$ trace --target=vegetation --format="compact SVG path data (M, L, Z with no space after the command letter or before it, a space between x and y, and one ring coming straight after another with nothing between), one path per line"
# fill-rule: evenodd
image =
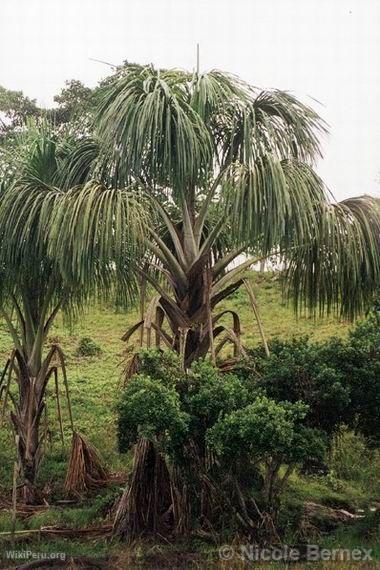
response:
M242 285L244 271L258 260L275 254L287 263L285 282L294 299L296 308L303 306L312 311L318 307L321 313L339 308L342 314L353 317L367 304L378 287L379 271L378 241L380 216L376 201L365 197L348 200L341 204L331 204L322 182L313 170L313 162L320 153L318 137L326 128L315 112L288 94L279 91L262 92L227 74L212 72L203 75L128 65L100 89L98 107L95 113L94 139L83 143L73 162L73 172L85 172L119 188L127 187L149 215L141 224L143 252L135 269L141 278L141 319L123 336L126 341L141 327L140 343L146 331L148 346L154 331L156 345L165 344L179 353L184 371L210 351L212 364L227 342L233 342L235 359L241 357L240 320L237 311L231 311L232 328L220 322L225 312L215 313L216 306ZM150 520L137 488L125 496L126 505L118 511L129 521L129 511L140 521ZM135 456L134 477L148 481L146 457L156 451L142 442L141 455ZM114 222L116 210L105 201L97 216L110 222L114 237L120 229ZM75 241L62 223L60 244L71 239L73 250L84 251L83 241L79 235ZM147 281L157 293L144 314L144 292ZM156 478L163 477L157 487L168 488L166 473L158 460ZM113 238L106 243L112 264L117 268L123 259L115 259ZM249 258L231 270L229 265L244 252ZM78 211L75 199L65 214L69 221ZM157 512L152 518L154 528L159 517ZM85 230L95 222L88 217Z
M52 327L50 335L53 340L64 346L73 410L77 429L100 449L111 470L124 473L130 470L131 455L117 453L115 404L120 398L120 379L121 369L115 356L123 351L122 332L136 317L136 312L116 313L109 307L93 307L83 315L79 322L68 329L59 317ZM326 459L329 475L315 472L307 475L297 470L291 474L282 496L278 525L285 532L284 541L288 544L299 542L296 529L302 524L303 505L310 501L330 507L347 509L354 512L358 509L368 510L378 499L380 491L377 474L380 466L378 452L368 449L365 439L345 431L333 438L334 444ZM116 556L130 556L130 563L152 566L179 563L183 560L208 560L216 566L218 562L217 545L197 539L176 540L172 547L158 539L127 549L117 543L111 546L102 542L83 542L79 539L40 542L37 550L101 557L111 553ZM315 341L323 343L330 329L332 334L347 338L348 325L331 321L302 318L296 320L291 310L281 303L281 291L278 283L272 276L252 273L252 281L261 309L262 320L267 324L269 341L272 337L268 324L276 320L277 334L284 338L291 338L295 329L302 336L312 331ZM75 528L112 522L111 507L122 491L118 484L109 491L96 491L75 508L65 509L53 506L45 512L18 523L18 529L51 525ZM54 428L56 419L54 391L49 390L47 399L52 433L47 453L42 462L38 479L39 488L51 489L48 501L53 505L58 498L62 498L62 490L65 478L67 451L63 454L58 432ZM369 522L370 532L366 539L359 525L339 526L312 539L322 546L355 548L359 545L375 548L373 555L377 557L375 527ZM251 345L260 343L259 332L252 325L252 315L246 293L243 289L231 303L239 303L243 323L242 341ZM0 458L0 477L4 489L10 487L13 455L10 439L4 427L1 431ZM79 340L84 337L90 337L103 348L100 357L85 358L76 356ZM3 327L0 333L1 356L5 359L11 345L6 331ZM11 515L2 514L1 522L3 531L11 531ZM65 402L62 402L65 435L71 432ZM218 538L221 544L229 543L227 528Z
M85 435L90 442L98 447L113 470L125 470L130 460L117 452L115 405L119 398L121 389L120 380L125 344L121 339L123 332L138 319L138 307L127 312L120 310L116 311L111 305L98 304L83 311L79 320L68 325L60 313L53 323L47 341L48 346L51 342L59 344L64 352L71 399L72 410L77 430ZM294 332L298 335L311 335L317 341L322 341L331 334L345 337L350 327L349 323L328 319L296 318L291 308L282 301L281 289L275 274L250 272L249 276L261 309L261 316L269 340L274 336L291 339ZM37 478L42 489L47 482L58 490L64 484L65 474L64 456L60 440L58 420L56 415L55 392L51 383L47 391L47 406L50 419L51 443L47 446L48 452L42 459L41 474ZM242 344L249 346L260 344L260 336L250 308L246 291L242 289L222 305L223 310L238 306L242 319ZM11 441L5 422L0 432L2 436L0 471L0 480L5 488L11 485L13 453ZM78 348L82 338L91 338L102 350L100 355L93 357L78 356ZM5 363L12 349L12 342L3 320L0 332L0 358ZM70 437L70 425L67 404L64 399L61 403L65 441ZM102 418L101 423L93 420L98 417ZM65 388L60 384L60 392Z
M115 313L112 308L101 306L86 311L78 322L67 329L59 317L52 326L50 338L64 346L73 412L78 430L100 449L111 470L124 473L130 470L131 455L117 453L115 404L120 398L120 375L122 370L115 356L122 353L123 343L120 339L125 328L136 319L137 311ZM291 474L282 496L278 525L285 533L284 540L288 544L298 543L297 529L302 523L303 504L313 502L331 507L351 510L362 509L366 512L378 499L380 491L377 474L380 466L378 452L369 450L365 439L346 431L333 437L334 444L326 459L329 475L315 472L307 475L297 470ZM176 540L174 545L170 546L158 538L143 545L127 549L117 543L111 546L102 542L82 542L80 538L39 543L38 550L101 557L107 554L129 558L131 564L151 566L179 563L183 560L210 560L210 564L218 565L217 546L207 540L203 542L198 539ZM330 320L296 319L291 309L282 303L280 286L273 275L252 272L251 276L272 350L273 344L270 323L276 323L276 335L291 339L294 331L301 336L311 332L316 342L323 343L330 333L347 339L348 324ZM113 522L110 510L122 491L119 485L107 491L96 491L75 508L63 509L52 506L44 512L18 523L18 529L37 528L48 525L76 528ZM52 489L47 497L50 504L62 497L68 449L63 453L58 431L53 428L57 423L54 391L48 390L47 403L52 431L47 453L43 459L38 479L39 488ZM312 539L322 546L355 548L359 545L375 548L373 555L377 557L375 527L369 522L370 532L366 538L358 525L340 526ZM247 294L243 288L230 302L232 306L237 303L242 317L242 342L252 346L260 343L260 336L254 324ZM0 478L4 489L11 485L13 453L8 432L4 427L1 432L0 457ZM98 357L85 358L76 356L79 340L84 337L91 337L103 350ZM4 326L0 331L0 343L1 355L5 361L11 345ZM11 531L11 515L3 514L1 519L2 531ZM65 402L62 402L65 435L71 432ZM221 545L231 540L226 530L218 536Z
M77 351L78 356L97 356L101 353L101 349L100 346L89 337L84 337L80 339L80 340Z
M220 532L227 524L258 539L260 531L268 532L268 519L275 527L280 500L290 476L296 467L308 473L328 473L325 463L328 449L345 426L366 436L369 443L375 445L379 434L379 423L367 414L373 400L377 401L380 390L377 373L372 375L375 360L378 366L379 327L377 314L350 333L347 340L333 339L320 344L309 343L305 338L271 342L269 357L261 346L238 364L238 374L219 372L207 362L196 362L186 373L182 372L179 361L173 354L147 351L140 354L137 371L128 382L118 408L119 416L118 432L120 451L128 451L142 436L157 450L163 463L159 471L166 473L167 498L154 487L157 479L150 475L149 493L141 480L133 480L126 494L126 502L133 501L133 484L140 488L135 492L140 504L146 499L146 519L135 519L136 507L128 509L133 517L121 513L120 531L129 538L168 525L177 534L187 534L194 525ZM147 470L154 470L157 464L147 444L142 457ZM161 503L157 506L151 498L159 495ZM330 471L329 482L334 485L334 474ZM170 511L173 520L164 519ZM364 378L368 381L361 384L358 378Z
M380 390L379 362L380 338L379 315L375 312L350 332L346 341L335 337L321 344L310 343L306 337L285 341L275 340L270 346L272 355L268 358L262 348L251 350L249 358L239 364L241 377L249 377L253 374L257 376L257 387L263 388L269 396L281 401L286 400L294 403L301 400L310 406L306 419L309 426L322 429L331 435L344 424L361 433L374 445L378 445L380 424L378 415Z
M70 311L76 302L81 302L81 292L75 297L75 286L68 283L55 261L48 254L46 245L39 236L40 228L46 224L59 200L60 193L53 185L60 169L55 145L47 133L43 137L38 133L28 133L26 141L22 138L19 145L19 154L13 165L17 172L17 179L5 180L0 219L2 247L1 252L1 275L0 312L8 327L13 343L13 350L3 372L1 383L5 383L4 402L4 411L8 400L12 401L11 419L16 436L19 463L24 483L24 501L31 502L36 500L35 480L43 449L43 438L39 432L45 408L44 396L50 378L54 379L58 391L58 370L61 366L68 398L66 374L62 351L54 342L44 355L45 342L59 310ZM12 374L16 380L17 394L11 391Z
M316 330L317 317L336 316L350 321L367 309L377 296L380 279L380 212L377 201L365 195L335 204L312 167L320 153L319 139L327 128L315 111L285 92L259 90L221 71L200 74L125 63L93 91L73 80L55 98L58 108L43 111L21 93L0 89L0 110L5 117L0 140L0 313L9 336L10 353L0 379L3 419L9 410L17 454L13 480L13 510L21 497L24 514L44 509L49 497L83 497L125 478L125 469L134 455L127 486L114 509L112 535L129 540L144 536L202 537L207 540L238 535L263 543L310 535L310 527L330 526L350 515L329 505L306 502L301 483L298 494L294 486L306 476L325 477L313 483L313 492L334 501L367 497L362 480L349 481L338 446L352 438L357 456L371 447L377 465L379 434L379 316L376 310L345 338L330 338L318 344L306 338L270 340L272 325L286 309L283 299L269 306L273 319L257 300L250 266L272 257L284 270L258 279L268 298L279 295L276 278L309 329ZM121 397L109 392L110 367L101 384L77 376L79 367L100 375L104 364L116 366L114 344L97 336L100 322L70 343L69 368L76 378L71 405L64 354L67 332L52 334L61 315L67 328L83 321L89 303L118 309L129 328L122 338L128 343L139 330L139 353L128 345ZM116 420L109 404L116 401L118 445L126 460L107 448L120 473L112 475L95 449L74 429L72 409L98 442L101 429L108 442ZM41 459L55 437L50 428L52 419L58 424L62 450L51 464L61 485L41 488L51 458ZM63 485L63 463L66 459L64 410L73 435L68 471ZM104 496L107 512L93 508L93 516L107 516L116 487ZM132 327L124 315L135 316L139 299L138 317ZM253 314L244 324L248 297ZM101 428L100 410L109 421ZM256 330L260 346L251 345ZM9 446L9 431L0 435ZM370 536L365 521L362 534ZM113 314L110 327L120 320Z
M326 131L324 123L312 109L303 105L289 94L278 91L262 92L229 75L218 72L199 75L127 64L99 89L93 138L82 142L70 166L74 172L100 178L102 182L132 191L149 215L142 226L145 255L137 267L143 293L147 280L158 293L145 313L142 299L141 319L125 336L126 341L140 326L150 337L153 330L158 340L182 354L185 368L211 350L213 361L226 342L233 342L236 356L241 355L239 314L232 312L233 327L219 324L223 313L212 313L218 304L241 286L244 272L256 260L276 255L288 263L286 282L298 307L319 308L322 313L339 307L343 315L353 316L364 307L377 287L379 270L377 241L379 214L375 202L366 197L347 200L341 204L330 203L324 185L312 168L315 158L320 155L318 136ZM96 215L111 222L115 231L121 231L113 221L115 204L105 202ZM230 270L230 264L244 252L249 258ZM111 239L107 244L111 261L118 264L113 255L114 244ZM84 244L78 237L72 247L83 251ZM64 243L67 236L61 231L59 240ZM222 342L213 345L218 336Z

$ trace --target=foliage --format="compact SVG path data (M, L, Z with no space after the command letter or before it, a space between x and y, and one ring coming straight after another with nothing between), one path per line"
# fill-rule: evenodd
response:
M250 350L248 359L239 366L239 374L249 383L264 390L268 397L273 398L277 401L286 400L293 402L301 400L308 404L308 411L306 415L306 421L309 426L321 429L330 434L339 429L342 423L350 421L352 416L351 397L350 387L347 383L344 375L336 365L344 349L343 340L333 339L323 344L314 344L309 341L307 336L287 341L276 339L270 343L270 355L268 359L261 348Z
M0 198L0 314L6 323L13 343L13 350L6 364L8 371L6 382L4 373L0 379L3 413L11 402L10 417L17 435L19 460L24 483L24 499L30 501L36 501L35 483L44 448L40 426L46 406L45 397L50 377L59 391L58 369L61 369L67 399L69 399L63 352L54 342L45 355L45 342L58 313L62 312L70 320L74 319L91 297L115 294L120 303L131 297L134 285L133 279L128 278L128 258L124 252L132 250L129 225L123 233L109 238L115 243L114 252L122 250L124 259L124 272L105 270L102 255L102 249L106 236L102 233L102 240L97 239L98 223L91 231L91 241L97 256L94 264L86 251L82 251L82 273L72 265L72 250L68 239L64 244L64 258L66 265L57 258L58 247L52 247L52 235L62 227L61 213L67 210L72 193L65 187L67 159L75 145L70 134L59 133L46 121L39 125L31 123L17 135L5 178L2 182L2 191ZM122 220L128 218L128 197L120 192L116 193L97 184L86 184L85 194L91 196L91 207L104 200L123 201ZM83 282L82 274L91 262L91 281ZM17 393L14 398L10 391L12 375L16 376ZM79 217L87 216L77 204L76 212ZM59 412L59 426L62 434L59 397L56 401ZM79 232L81 227L79 222L73 230ZM72 429L73 419L68 405Z
M142 299L140 320L125 336L126 341L139 329L151 340L152 330L156 335L156 344L165 343L181 353L186 367L211 351L213 361L226 342L233 343L235 356L242 354L239 314L231 312L232 326L219 323L225 313L210 314L217 305L239 288L245 271L255 260L277 255L289 262L286 283L299 310L320 308L321 314L340 308L343 315L353 317L368 304L378 283L380 272L377 238L380 226L380 217L376 202L368 197L354 198L339 204L331 203L323 183L313 170L315 159L320 155L319 138L327 129L315 110L280 90L262 91L229 74L216 71L200 74L131 64L127 62L98 88L93 132L82 140L70 163L73 177L97 178L101 183L116 189L133 188L138 202L148 215L142 227L142 246L146 255L135 265L143 286L147 281L156 289L157 297L146 310ZM119 204L113 200L103 201L95 215L107 235L119 232ZM75 202L84 203L92 199L82 191L73 196L57 244L70 240L76 211ZM115 259L112 241L105 240L104 255L109 255L109 268L123 264L123 260ZM254 256L232 269L229 265L243 252ZM93 217L83 220L82 230L86 235L93 223ZM83 242L78 238L72 246L83 252ZM86 246L89 259L94 259L89 241Z
M159 381L171 388L177 383L182 374L182 370L177 355L172 351L161 351L149 349L141 350L138 355L139 361L139 369L141 372L155 380Z
M0 114L5 120L0 119L0 138L4 143L4 137L10 135L15 131L19 131L27 125L29 118L48 120L53 125L66 125L83 124L86 117L88 125L95 102L96 92L83 84L81 81L73 79L65 82L65 86L58 94L54 96L54 102L58 104L56 107L46 109L38 106L36 100L25 96L22 91L9 90L0 85Z
M67 356L67 368L74 416L79 430L102 451L112 471L124 473L130 470L131 454L117 454L115 402L120 398L120 367L116 365L114 355L122 352L123 344L120 338L126 326L133 323L137 316L136 310L116 312L104 305L92 304L90 310L85 312L81 318L69 328L65 326L60 318L53 324L51 335L59 337ZM297 525L302 516L304 501L310 501L352 511L356 508L365 509L379 497L378 473L380 468L378 453L365 447L364 438L347 433L339 437L339 442L327 464L334 472L340 484L340 491L334 491L326 484L324 476L303 476L296 471L291 475L283 493L277 527L282 537L282 532L289 532L284 540L286 544L293 544L298 540ZM315 321L304 318L296 320L290 308L282 304L279 283L270 275L262 275L254 272L252 277L260 304L262 319L268 324L275 320L275 330L268 329L269 334L275 332L286 338L295 333L307 334L313 326L314 339L320 342L329 334L345 337L347 324L330 321ZM53 432L51 436L51 449L43 461L39 475L39 486L53 487L53 494L48 500L49 504L63 497L61 489L64 483L66 454L63 453L58 434ZM110 521L103 510L94 511L97 499L92 497L71 512L72 508L53 510L52 516L47 517L48 524L71 527L82 526L96 520L96 524L108 524ZM4 439L8 431L5 424L0 431L0 483L5 488L10 488L14 453L10 439ZM79 362L75 356L79 337L92 337L104 349L98 359L83 359ZM357 544L365 544L363 536L359 532L351 539L350 529L346 530L344 535L329 534L329 547L355 548ZM207 548L214 550L207 539L205 543L201 538L194 542L175 540L174 547L193 552ZM230 302L233 309L238 302L246 323L250 323L250 314L244 290L240 290ZM10 343L6 327L0 327L0 353L4 361L9 351ZM40 515L35 518L17 522L17 529L27 529L29 525L38 528L47 522L39 519ZM259 341L253 328L246 326L243 330L243 341L251 345ZM56 420L54 405L54 394L50 391L46 397L53 425ZM100 547L98 542L86 543L86 554L94 556ZM223 542L229 543L232 539L227 526L217 537ZM247 474L247 483L252 493L258 485L252 473ZM85 547L79 541L70 541L70 547L74 553ZM65 433L69 437L69 424L63 401L63 416ZM109 506L121 495L118 485L113 491ZM161 541L152 539L152 550L164 547ZM9 516L2 529L9 532L12 528L12 522ZM115 546L116 554L126 547L117 541ZM58 551L66 551L68 543L59 545ZM149 548L145 543L139 543L142 551ZM378 542L376 538L366 546L371 547ZM159 354L152 351L152 355L160 362ZM172 353L168 351L163 354L171 357ZM96 421L101 416L102 422Z
M291 404L280 404L263 396L257 398L253 403L221 418L210 430L208 434L208 442L218 453L233 456L245 455L262 457L273 454L286 454L293 448L295 434L294 430L295 424L301 420L306 413L307 408L303 403Z
M254 505L241 491L247 465L264 473L265 500L271 505L287 480L289 469L311 456L322 457L324 444L320 429L333 434L343 420L375 438L376 422L365 417L369 397L378 404L377 336L366 346L351 336L348 344L332 343L315 356L305 355L306 381L301 377L289 403L273 382L276 366L260 380L231 374L222 376L206 363L190 366L210 351L213 363L226 342L234 344L234 357L242 355L240 316L234 311L212 313L216 306L239 288L245 271L256 259L276 255L287 261L286 283L298 310L340 311L343 316L353 317L369 303L380 279L379 240L380 217L376 201L364 196L337 204L331 203L324 185L312 168L320 153L319 136L327 130L315 111L285 92L261 91L225 73L194 74L126 64L96 92L99 102L92 125L93 93L78 82L71 82L58 97L61 115L69 128L29 129L24 117L35 113L34 103L19 94L1 93L15 132L11 152L6 148L1 170L0 226L1 312L8 325L15 348L8 367L18 373L19 403L15 405L16 431L26 433L23 417L30 419L34 448L25 455L39 457L42 447L38 435L47 382L57 371L52 359L62 355L54 346L43 361L44 342L59 310L72 318L90 298L115 296L118 302L136 299L138 278L143 292L148 281L157 291L146 312L142 297L140 320L125 339L140 327L150 346L152 330L156 333L156 344L165 343L181 355L173 371L158 381L143 369L125 387L130 398L123 402L126 412L119 427L129 445L142 435L174 464L173 477L179 464L179 497L186 502L186 480L194 491L197 507L204 520L216 505L217 492L231 496L230 513L237 507L246 527L252 526L246 511ZM228 457L239 447L250 452L245 466L235 460L228 472ZM243 252L255 255L230 271L230 263ZM297 364L283 346L285 357L296 374ZM283 368L280 383L283 389L291 380ZM337 354L346 358L343 365L335 364ZM263 427L265 415L271 418L271 425ZM60 116L47 112L50 123Z
M60 314L53 323L46 343L57 342L63 347L66 358L67 374L70 388L73 413L78 430L101 449L108 463L114 470L123 471L131 457L117 454L115 403L119 396L119 388L121 367L114 356L123 353L123 344L121 337L126 327L131 326L138 317L138 309L133 306L127 311L120 309L116 312L110 304L91 303L90 309L80 313L80 318L72 321L69 327ZM312 324L315 339L322 342L328 334L346 335L347 324L329 320L317 320L314 326L312 320L305 318L296 319L290 307L281 304L281 291L278 281L272 276L251 271L251 277L260 305L262 318L268 329L268 336L279 334L284 337L290 337L295 331L299 334L309 334ZM55 486L63 485L65 472L65 457L60 454L61 446L58 433L52 432L52 449L42 462L39 480L42 487L47 481ZM223 306L233 309L238 307L245 325L242 331L242 340L245 345L255 345L259 340L254 326L250 324L252 319L245 291L241 290ZM5 485L11 485L13 453L12 440L4 423L4 427L0 432L0 481ZM91 337L104 351L96 358L82 358L79 363L77 356L78 340L83 337ZM0 354L3 367L12 349L12 342L5 322L1 320L0 335ZM58 425L55 410L55 397L50 388L47 393L47 404L49 408L52 425ZM65 436L70 439L69 419L64 401L61 401ZM164 356L168 358L172 356L172 351L164 351ZM163 374L172 369L163 365ZM156 351L152 351L157 361L161 361ZM101 416L104 420L100 423L93 420ZM153 377L153 363L149 375ZM180 377L181 373L175 373L175 377ZM273 328L268 327L273 320Z
M349 333L346 349L337 361L337 365L341 370L350 386L352 400L356 415L352 426L372 441L377 447L380 442L380 322L378 314L374 313Z
M77 353L80 356L98 356L102 351L100 347L92 338L88 337L82 337L79 342Z
M378 476L378 472L380 468L380 450L368 445L368 440L361 434L344 429L334 438L329 465L339 481L349 481L359 487L364 493L368 494L371 498L376 499L380 494L380 482Z
M178 394L155 379L139 374L132 378L124 392L121 401L118 406L118 427L119 447L120 451L128 451L140 435L153 440L162 442L165 448L170 446L173 440L183 442L188 426L188 415L181 410Z
M204 517L201 501L203 481L209 480L226 493L246 493L247 474L251 474L249 488L263 476L263 488L260 501L268 508L273 508L294 466L302 463L309 458L324 458L325 448L324 436L318 430L306 427L302 422L308 408L304 403L277 402L248 389L236 375L221 373L204 360L194 363L190 370L175 379L175 375L180 371L178 357L170 356L172 367L165 361L166 375L160 359L166 356L152 351L142 351L140 361L140 373L129 379L118 407L118 436L120 449L127 452L141 435L151 441L162 457L166 457L172 469L179 469L183 479L192 490L192 512ZM158 362L158 373L152 372L152 362ZM251 516L257 516L251 503ZM152 377L146 375L146 367L151 371ZM249 496L244 495L244 502L249 501ZM286 466L285 474L280 470ZM227 490L230 484L234 490Z
M183 377L178 388L185 408L192 417L193 428L208 430L219 418L232 411L246 406L250 400L248 392L233 374L225 374L221 375L218 370L211 366L209 362L201 361L194 363L188 376Z
M31 117L35 117L39 116L41 111L36 104L36 100L32 100L24 95L21 91L12 91L0 86L0 112L7 121L0 120L0 139L10 130L16 127L20 127L25 124L26 120Z
M380 402L380 325L378 315L373 312L368 318L351 330L346 340L332 338L322 343L312 343L305 337L288 341L274 340L270 343L271 353L269 359L261 348L249 350L249 357L239 365L239 374L251 387L263 389L268 396L277 400L287 399L292 402L302 400L310 406L306 418L308 425L321 429L331 435L339 430L344 423L367 437L368 441L378 446L380 434L379 430L380 422L379 410Z
M88 120L91 116L91 111L94 106L94 91L88 87L85 86L81 81L72 79L72 80L66 82L65 86L58 95L54 95L54 100L58 105L58 109L54 110L54 120L59 123L67 123L75 121L83 122L87 116Z
M273 340L270 344L270 357L266 355L262 347L251 350L249 356L236 367L235 373L222 373L205 361L199 360L186 372L182 371L178 357L154 351L143 351L140 355L140 372L148 369L154 390L171 394L176 403L175 420L171 413L172 405L166 404L170 415L164 414L165 404L157 405L153 413L147 410L155 403L142 395L136 410L130 387L139 376L135 376L127 386L119 412L126 411L119 425L119 438L133 426L134 436L127 441L127 446L136 441L139 433L148 438L175 469L180 469L183 478L193 491L193 497L201 497L202 480L206 477L217 487L227 489L230 497L237 493L238 503L235 508L245 510L246 531L255 515L249 494L256 488L256 500L274 514L294 468L310 465L324 465L327 446L331 455L340 436L347 425L359 431L373 443L378 435L378 425L364 412L368 398L377 398L378 334L378 319L372 315L366 322L358 325L345 341L333 338L323 343L312 343L305 337L288 341ZM337 462L325 476L325 486L336 492L342 491L345 485L340 478L342 463ZM187 418L174 438L171 428L179 418L181 412ZM145 410L143 415L136 414L138 406ZM201 516L200 505L194 509ZM143 390L150 388L147 382ZM166 358L164 367L161 361Z

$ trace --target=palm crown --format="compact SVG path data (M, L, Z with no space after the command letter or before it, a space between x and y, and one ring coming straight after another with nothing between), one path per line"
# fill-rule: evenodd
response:
M181 328L186 336L184 352L187 362L205 353L210 345L214 322L207 317L208 311L240 285L245 271L255 259L276 254L287 260L287 283L298 307L318 308L322 311L340 307L342 314L352 317L364 308L379 283L379 214L375 201L369 197L353 198L338 204L331 202L324 184L313 169L315 159L321 155L319 139L326 131L326 126L315 112L288 93L280 91L261 91L230 75L215 71L205 74L192 74L176 70L161 70L133 65L125 68L108 81L101 90L92 139L82 140L71 161L72 180L96 177L110 188L122 189L139 202L147 215L141 237L147 252L136 269L159 293L156 324L149 316L148 322L165 342L179 349ZM115 225L113 236L117 231L115 206L105 202L96 214ZM230 271L230 263L243 251L254 255ZM169 320L172 335L168 335L161 326L164 316ZM218 326L213 335L234 332ZM147 327L147 321L142 317L140 325Z

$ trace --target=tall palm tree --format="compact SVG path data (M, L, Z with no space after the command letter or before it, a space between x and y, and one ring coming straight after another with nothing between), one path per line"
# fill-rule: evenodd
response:
M182 354L184 368L210 351L213 361L225 342L232 341L237 356L241 348L239 315L232 311L233 327L225 327L220 320L224 313L215 313L216 305L241 286L245 271L257 260L276 255L287 263L286 284L298 310L335 311L352 318L364 308L379 285L380 269L379 245L380 211L372 198L363 196L335 204L313 167L320 154L319 138L326 133L326 126L314 110L283 91L261 91L228 74L215 71L203 74L127 65L106 82L102 88L92 138L83 138L70 160L70 176L97 180L107 188L127 192L144 211L140 239L142 250L136 258L134 270L140 277L142 293L147 282L157 291L139 322L124 336L126 341L139 328L146 332L149 346L153 330L157 339ZM85 191L77 190L61 204L51 245L59 250L58 256L64 273L77 264L84 280L91 279L91 260L96 258L91 237L94 228L98 228L107 236L102 243L102 256L109 259L109 270L123 273L125 260L114 252L118 242L122 241L126 225L120 218L120 204L104 199L93 209ZM173 471L163 468L165 459L150 441L141 440L136 447L131 483L120 502L115 528L121 535L155 530L155 522L147 529L147 521L159 521L158 501L140 501L141 497L155 497L163 489L173 488L182 505L187 504L186 488L181 489ZM66 243L73 254L68 258L65 253ZM176 528L181 528L181 519L173 521ZM239 263L242 252L249 257ZM173 514L179 511L171 505Z
M233 328L227 328L218 321L223 313L215 314L215 306L242 285L245 270L256 260L276 255L287 262L286 282L298 308L323 311L339 310L343 316L354 317L368 303L379 282L379 211L371 197L352 198L341 203L332 202L322 181L312 168L321 154L319 138L326 133L326 126L314 110L283 90L261 91L233 76L216 71L200 74L174 70L157 70L150 66L127 65L103 86L97 111L93 139L82 141L70 164L72 175L98 179L110 188L129 188L148 214L142 237L146 252L135 269L157 292L146 313L126 335L125 340L140 327L147 331L149 343L152 328L158 339L182 353L185 367L211 350L213 358L228 339L239 349L239 317L233 312ZM103 201L99 208L81 222L84 233L100 218L108 220L114 236L121 236L124 230L116 224L117 210L114 203ZM84 209L85 197L79 193L65 208L56 237L61 244L65 242L72 219L78 219L79 202ZM92 244L69 232L74 251L90 251ZM118 265L112 254L113 240L109 240L109 255L114 267ZM235 265L243 251L249 258ZM221 342L216 347L213 340L219 335Z
M43 435L40 428L43 414L46 407L46 388L51 377L56 385L58 412L60 412L58 396L58 368L62 369L64 383L68 397L67 381L62 351L55 343L46 348L46 341L52 325L60 311L72 318L88 299L95 294L107 295L113 287L112 272L102 264L101 242L96 228L91 233L92 251L96 257L91 259L92 280L83 281L82 276L73 270L64 273L54 254L49 251L49 235L55 219L55 213L60 211L61 205L69 192L65 189L67 154L73 150L73 140L63 140L47 124L39 128L31 125L19 137L17 145L12 147L12 155L2 181L3 190L0 199L0 315L5 320L13 341L13 350L0 380L0 396L3 400L2 406L3 414L9 401L12 405L11 419L16 437L18 456L22 476L24 501L31 502L36 500L36 477L43 450ZM80 190L86 198L88 206L95 210L103 200L115 200L124 218L131 208L126 193L109 190L98 184L88 184ZM127 298L133 291L133 280L123 279L123 294ZM124 265L128 265L127 245L125 241L118 246ZM65 255L71 257L70 247L65 247ZM16 379L16 391L12 387L12 379ZM106 238L102 231L101 240ZM119 225L120 219L114 221Z

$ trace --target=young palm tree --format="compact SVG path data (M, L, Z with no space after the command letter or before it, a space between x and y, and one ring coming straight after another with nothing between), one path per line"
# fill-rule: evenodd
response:
M141 319L125 336L126 340L140 327L147 332L149 344L153 328L158 339L183 354L185 367L211 350L213 358L228 339L239 349L239 316L233 312L233 328L227 328L218 322L222 314L213 313L215 306L242 285L244 273L255 261L273 255L287 261L287 283L298 308L320 309L321 313L335 309L350 318L361 311L379 284L379 212L371 197L353 198L338 204L331 203L323 183L313 169L314 160L321 155L319 137L326 132L326 126L315 112L286 92L259 90L230 75L215 71L203 74L130 65L120 70L103 88L97 114L94 139L82 142L69 165L74 176L96 177L112 188L130 187L148 215L142 238L147 252L136 268L143 281L148 281L158 293ZM108 220L115 234L122 235L123 229L118 227L113 203L104 203L82 225L93 225L97 215ZM77 214L76 200L65 211L67 221ZM72 248L86 249L83 240L78 236L72 240ZM65 223L61 222L58 236L61 243L66 239ZM249 257L235 265L243 251ZM223 342L214 347L214 339L220 335ZM77 199L84 203L84 197L78 194ZM113 244L109 242L111 260ZM166 318L170 332L163 324Z
M60 310L70 318L81 308L88 298L98 292L106 295L112 286L112 274L102 268L101 248L96 228L91 235L93 253L97 252L97 258L91 260L93 279L84 283L80 274L73 271L64 273L53 254L49 252L49 231L53 226L56 213L66 195L64 184L66 177L65 167L67 152L72 149L72 142L61 140L46 125L41 128L30 127L19 138L18 145L12 149L12 159L7 170L8 175L3 178L3 190L0 200L0 315L5 320L12 338L14 347L0 381L0 396L3 400L3 414L9 401L12 405L11 419L16 437L18 456L22 476L24 501L31 502L36 500L36 475L43 451L44 436L41 432L41 421L46 405L45 398L47 385L51 377L55 381L58 411L60 415L58 391L58 369L61 368L67 396L68 392L64 361L60 347L56 343L46 348L46 340L52 325ZM115 200L123 214L123 220L130 209L127 195L122 192L115 193L99 185L87 185L82 191L94 210L102 200ZM123 280L123 291L125 296L131 293L131 281ZM119 246L126 266L129 258L123 243ZM11 378L16 378L16 391L12 389ZM70 249L66 247L65 254L70 257ZM72 419L69 406L71 425Z

